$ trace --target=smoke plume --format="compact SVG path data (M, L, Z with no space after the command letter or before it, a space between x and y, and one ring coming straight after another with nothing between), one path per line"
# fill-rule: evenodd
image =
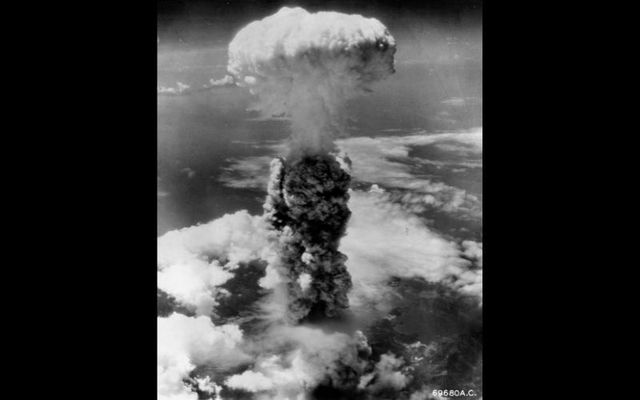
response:
M278 233L280 264L278 271L288 299L288 320L296 322L310 315L335 316L340 310L348 307L348 292L353 283L345 265L346 256L338 250L340 238L344 235L350 212L347 205L350 176L334 156L334 137L345 130L343 110L348 99L369 89L370 85L394 72L395 41L384 25L375 19L333 12L310 13L301 8L284 8L273 15L251 23L238 32L229 45L228 72L238 86L247 87L257 98L257 108L267 115L286 115L291 117L292 134L287 157L272 161L272 174L265 206L265 218Z
M351 213L347 206L350 177L332 155L316 155L303 158L290 164L278 159L272 162L272 176L265 205L265 216L274 228L280 232L279 251L282 263L281 271L286 277L285 283L289 293L288 316L294 321L302 319L312 311L331 317L340 310L348 307L348 292L352 285L350 276L345 266L346 256L338 250L339 241L344 234Z
M247 87L258 97L258 109L268 115L289 115L292 121L291 153L297 155L324 153L334 150L333 137L344 131L344 115L340 112L349 98L369 89L371 84L386 77L394 72L395 41L383 24L376 19L333 12L310 13L301 8L290 8L284 7L275 14L249 24L238 33L229 45L228 73L234 78L237 85Z

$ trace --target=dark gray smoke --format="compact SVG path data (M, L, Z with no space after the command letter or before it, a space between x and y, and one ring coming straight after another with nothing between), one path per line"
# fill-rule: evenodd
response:
M348 207L350 177L333 155L324 154L307 156L291 161L277 159L272 162L272 179L269 186L269 192L265 205L265 214L272 227L280 232L280 242L279 253L286 273L289 299L289 315L294 322L313 314L318 314L333 317L342 309L348 308L348 292L352 286L351 279L345 265L347 257L338 250L340 239L345 233L346 225L351 213Z
M287 286L288 317L294 322L313 315L334 316L349 305L347 294L353 283L345 266L346 256L337 250L350 215L347 205L350 177L331 153L335 150L334 135L345 131L344 107L348 99L370 90L370 86L394 73L395 39L378 19L335 12L310 13L301 8L284 7L275 14L250 23L239 31L229 45L228 74L238 86L247 87L257 97L257 108L267 116L290 115L292 132L287 157L272 163L272 179L265 207L267 220L278 233L280 264L279 273Z

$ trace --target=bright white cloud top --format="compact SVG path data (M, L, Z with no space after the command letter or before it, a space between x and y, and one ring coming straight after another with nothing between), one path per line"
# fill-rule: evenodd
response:
M259 109L268 115L290 115L292 119L293 141L292 151L317 152L331 150L333 146L332 136L343 129L341 110L347 99L369 89L370 84L386 77L394 72L395 41L383 24L376 19L333 12L308 13L305 9L284 7L273 15L251 23L239 31L229 46L228 71L238 85L247 87L258 96Z

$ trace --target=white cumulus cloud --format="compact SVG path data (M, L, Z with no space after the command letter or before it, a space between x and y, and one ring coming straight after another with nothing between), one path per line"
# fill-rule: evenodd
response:
M345 237L341 241L340 250L348 256L347 267L352 277L354 286L349 296L351 306L356 308L370 304L385 309L387 296L391 295L391 289L386 283L393 277L419 277L431 282L444 282L472 295L481 296L482 282L482 270L469 270L470 262L462 258L463 250L456 243L446 239L429 228L422 219L406 211L400 206L389 201L386 193L375 188L370 192L352 191L349 206L352 212Z
M183 305L193 308L198 314L209 315L216 303L216 297L220 292L216 289L234 276L232 271L241 263L257 259L269 259L270 249L266 228L261 217L249 215L245 210L229 214L208 223L168 232L159 238L157 243L158 287L174 297Z
M157 319L158 336L157 359L158 378L157 394L159 400L197 400L197 394L184 384L183 380L199 365L214 365L222 370L247 362L249 358L240 347L244 336L237 325L230 325L215 326L207 316L189 317L179 314L173 314L168 317ZM200 379L199 384L210 388L216 388L207 380Z

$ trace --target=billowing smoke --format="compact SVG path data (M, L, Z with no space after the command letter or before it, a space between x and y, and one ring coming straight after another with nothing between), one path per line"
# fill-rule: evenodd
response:
M383 24L376 19L333 12L309 13L303 9L285 7L273 15L251 23L241 30L230 43L228 71L238 85L247 87L257 96L258 108L267 115L288 115L292 121L292 133L288 157L272 162L272 177L265 206L265 216L279 235L281 266L279 271L287 288L289 319L295 322L310 315L335 316L340 310L348 307L348 292L353 283L345 265L346 256L338 250L339 240L344 234L350 212L347 206L350 176L333 155L334 137L344 131L344 116L341 112L349 98L369 89L370 84L384 78L394 72L395 41Z
M348 292L352 285L350 276L345 265L347 257L338 250L339 241L344 234L351 213L347 206L350 177L332 155L317 155L305 157L290 164L278 159L272 162L272 176L265 205L265 216L274 228L280 232L279 246L282 268L289 295L288 315L291 320L297 321L307 316L312 311L331 317L340 310L348 307Z
M341 111L349 98L369 89L371 84L386 77L394 72L395 41L383 24L376 19L333 12L310 13L301 8L284 8L273 15L251 23L239 31L229 46L228 72L235 80L237 85L248 87L258 98L258 108L267 115L289 115L292 121L292 144L290 148L291 155L325 153L334 149L333 137L344 130L344 116Z

